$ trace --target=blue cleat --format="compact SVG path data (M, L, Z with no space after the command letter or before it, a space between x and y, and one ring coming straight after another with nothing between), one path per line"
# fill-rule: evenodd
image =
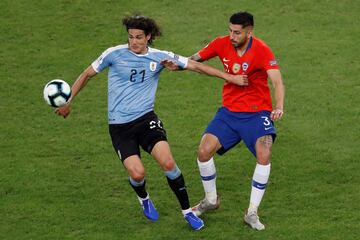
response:
M142 200L142 204L143 212L146 218L147 218L152 221L157 221L159 217L158 213L149 197L148 199Z
M203 220L196 216L193 212L186 213L184 217L185 219L194 231L195 230L199 230L204 227L204 223Z

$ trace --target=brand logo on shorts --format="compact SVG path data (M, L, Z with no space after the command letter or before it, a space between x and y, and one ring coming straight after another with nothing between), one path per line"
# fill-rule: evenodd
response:
M155 71L157 66L157 63L155 62L150 62L150 71Z

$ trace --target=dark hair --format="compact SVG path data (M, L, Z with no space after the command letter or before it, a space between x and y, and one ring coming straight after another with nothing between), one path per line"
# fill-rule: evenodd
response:
M234 13L230 18L230 23L235 24L242 25L243 29L244 28L248 26L254 26L254 24L253 15L247 12L236 12L238 13Z
M122 24L126 27L127 31L130 29L139 29L144 31L145 35L151 34L151 37L148 42L150 45L154 39L158 36L161 36L161 32L160 28L154 20L145 16L139 15L136 15L132 16L126 17L122 19Z

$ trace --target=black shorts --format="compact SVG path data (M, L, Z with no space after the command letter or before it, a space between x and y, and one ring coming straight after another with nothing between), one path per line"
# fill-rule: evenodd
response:
M129 123L121 124L109 124L109 132L112 140L113 146L116 152L119 156L122 161L123 161L128 157L132 155L137 155L140 157L140 145L144 151L150 153L157 142L162 141L167 141L166 132L161 121L153 111L152 111Z

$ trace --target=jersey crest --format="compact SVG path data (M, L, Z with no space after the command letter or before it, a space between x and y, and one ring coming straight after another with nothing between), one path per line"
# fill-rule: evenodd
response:
M242 69L244 73L248 68L249 66L250 65L246 62L245 62L242 64Z
M157 63L155 62L150 62L150 71L155 71L157 66Z
M240 68L240 64L236 63L232 66L232 70L235 75L237 72L239 72Z

